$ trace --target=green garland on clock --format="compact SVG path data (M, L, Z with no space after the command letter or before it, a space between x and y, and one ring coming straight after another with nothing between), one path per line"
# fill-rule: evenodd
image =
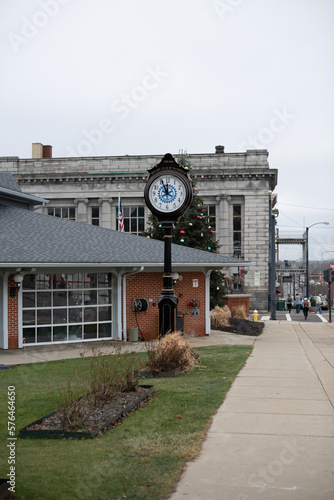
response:
M217 252L220 247L219 243L213 239L215 227L210 227L208 210L203 201L197 193L194 179L192 179L193 191L193 199L189 208L176 224L172 232L172 243L211 252ZM212 309L217 305L222 306L223 302L222 298L225 292L223 283L222 274L218 271L212 271L210 281L210 308ZM148 230L141 235L151 238L160 240L164 240L164 231L154 215L150 214L148 221ZM182 152L177 159L178 163L188 169L190 177L192 177L193 171L186 154Z

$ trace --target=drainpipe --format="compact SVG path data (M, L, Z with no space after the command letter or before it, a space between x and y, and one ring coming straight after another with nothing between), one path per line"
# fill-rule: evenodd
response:
M212 270L208 270L205 275L205 333L206 335L210 335L211 331L210 312L210 277Z
M0 316L0 321L2 321L2 328L0 325L0 329L2 329L3 337L2 342L0 338L0 347L5 350L8 350L8 276L13 272L4 272L3 276L2 291L2 298L3 296L2 305L3 311L2 320Z
M123 341L127 341L126 315L126 278L144 271L144 265L139 268L133 268L133 270L128 272L123 270L118 276L118 290L120 291L123 285L122 295L122 299L123 300L118 300L118 326L117 331L120 336L120 339L122 339L122 326L121 315L122 303L123 305ZM119 293L118 298L120 299L121 294Z

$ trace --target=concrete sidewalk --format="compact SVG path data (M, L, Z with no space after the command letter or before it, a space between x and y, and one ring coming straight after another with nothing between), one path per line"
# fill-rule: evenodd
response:
M170 500L254 500L259 498L281 500L333 500L334 496L334 329L331 323L299 323L267 321L263 334L256 339L253 352L231 388L225 401L214 417L199 457L188 465Z

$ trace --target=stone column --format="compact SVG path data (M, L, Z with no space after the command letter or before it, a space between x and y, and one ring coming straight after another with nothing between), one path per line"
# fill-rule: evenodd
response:
M118 200L117 202L117 206L114 205L113 207L111 204L110 209L111 225L111 229L116 230L116 217L118 213Z
M230 233L231 235L231 230L229 220L229 201L231 200L231 196L221 195L216 197L216 201L218 201L216 217L216 224L217 238L220 244L222 245L219 250L219 253L226 256L231 256L230 244L231 240Z
M105 197L107 198L100 198L99 197L98 202L101 206L100 221L100 226L106 228L111 229L115 229L115 215L112 219L112 212L114 212L113 207L111 207L112 201L113 203L113 198L109 197Z
M268 281L269 239L269 221L268 198L267 194L258 193L253 195L249 195L245 198L244 235L243 241L245 254L244 255L245 260L257 263L248 269L248 273L245 277L245 284L247 288L247 293L251 293L250 304L251 310L256 309L268 310Z
M87 207L89 200L88 198L77 198L73 200L75 201L74 202L77 206L77 215L76 219L78 222L89 223L88 216L88 212Z

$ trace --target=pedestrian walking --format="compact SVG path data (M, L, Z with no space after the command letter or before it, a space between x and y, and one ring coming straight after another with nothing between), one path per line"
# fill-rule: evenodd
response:
M311 305L310 300L305 296L303 300L303 307L304 319L307 320L309 309Z
M287 303L287 309L289 314L291 314L292 300L292 298L290 294L288 294Z
M315 313L320 312L318 313L322 314L321 303L322 300L320 295L319 294L316 298L316 308Z
M296 297L296 313L299 314L301 308L302 302L302 298L300 294L297 294Z

